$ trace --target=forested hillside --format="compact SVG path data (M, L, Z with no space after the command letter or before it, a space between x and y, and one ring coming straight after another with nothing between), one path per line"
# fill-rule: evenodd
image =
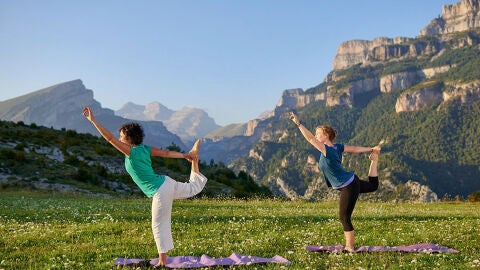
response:
M35 124L25 125L21 122L17 123L0 120L0 189L14 189L45 190L51 192L74 192L115 196L120 194L127 195L142 195L123 168L123 158L120 153L111 146L104 140L94 135L78 133L72 130L55 130L50 128L40 127ZM267 188L258 186L246 172L235 173L222 164L200 162L200 171L209 179L205 189L197 196L204 196L215 197L220 196L246 198L254 196L271 196L271 192ZM155 170L160 174L166 174L179 181L187 180L190 172L190 163L182 159L153 158L152 163ZM168 150L183 151L173 144Z

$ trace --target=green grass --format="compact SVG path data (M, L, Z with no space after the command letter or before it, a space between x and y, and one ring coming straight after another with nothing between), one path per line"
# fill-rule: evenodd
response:
M343 232L337 217L337 202L317 203L271 200L228 200L196 199L176 201L173 208L173 229L175 248L169 255L191 255L198 256L205 254L215 257L229 257L233 252L264 257L282 256L291 261L292 265L267 264L236 268L280 269L478 269L480 265L480 205L472 203L429 203L423 204L358 202L353 219L356 230L356 245L408 245L418 243L435 243L457 249L459 253L428 254L388 252L351 254L315 253L306 251L304 246L343 244ZM108 198L10 192L2 192L0 196L0 269L111 269L116 257L145 258L154 258L157 254L150 227L150 199Z

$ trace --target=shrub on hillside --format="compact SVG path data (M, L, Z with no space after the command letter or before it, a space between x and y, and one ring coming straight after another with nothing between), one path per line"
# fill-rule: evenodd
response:
M480 191L476 191L468 195L467 200L467 201L472 202L480 202Z

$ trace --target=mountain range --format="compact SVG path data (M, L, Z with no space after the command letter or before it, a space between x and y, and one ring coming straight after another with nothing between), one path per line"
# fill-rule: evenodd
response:
M178 111L171 110L165 106L158 102L152 102L144 106L129 102L116 111L115 112L116 115L129 119L145 121L161 121L170 132L179 136L185 144L189 145L198 138L202 138L211 132L221 127L222 126L216 124L214 119L208 116L208 114L202 109L191 107L184 107Z
M381 187L377 193L366 195L365 199L431 201L450 196L465 196L480 189L480 148L479 144L480 102L480 10L479 0L464 0L442 8L442 15L432 20L415 38L403 37L388 38L380 37L373 40L349 40L339 45L333 64L333 69L321 83L309 89L290 89L284 90L275 108L264 116L241 124L234 124L218 128L213 120L197 109L187 108L175 112L155 101L144 106L129 103L116 112L103 108L93 98L93 92L85 88L80 80L60 84L0 103L0 119L69 129L96 134L90 124L83 119L79 113L81 106L91 106L102 122L114 131L121 122L136 119L146 126L147 142L164 147L174 143L182 149L189 149L184 145L194 137L204 134L201 159L225 163L236 172L247 171L257 183L267 186L275 193L293 199L301 198L314 200L337 197L336 193L327 188L316 164L319 155L304 139L288 118L288 111L296 111L302 122L311 130L321 124L331 125L339 131L338 141L350 145L374 146L380 142L384 143L380 166ZM362 177L366 176L368 161L365 155L345 155L344 164ZM203 128L193 124L202 122Z
M88 106L91 108L96 118L108 129L113 133L118 135L118 129L122 124L131 120L115 115L113 110L102 107L100 103L93 98L93 91L86 88L81 80L75 80L58 84L15 98L0 102L0 119L17 122L21 121L27 124L35 123L35 124L58 129L69 129L84 133L89 133L98 135L98 131L80 114L83 107ZM166 127L160 121L149 121L140 121L144 128L146 133L145 142L149 144L165 147L174 144L186 150L187 148L180 138L176 135L168 131Z

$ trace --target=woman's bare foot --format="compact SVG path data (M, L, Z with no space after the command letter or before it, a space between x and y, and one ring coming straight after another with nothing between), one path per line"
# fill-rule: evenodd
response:
M154 268L160 268L165 267L165 266L167 263L167 258L166 253L161 253L159 256L158 262L155 266L154 264Z
M194 144L192 148L189 152L190 157L195 160L198 160L198 157L200 149L200 144L201 140L199 139L197 139Z

